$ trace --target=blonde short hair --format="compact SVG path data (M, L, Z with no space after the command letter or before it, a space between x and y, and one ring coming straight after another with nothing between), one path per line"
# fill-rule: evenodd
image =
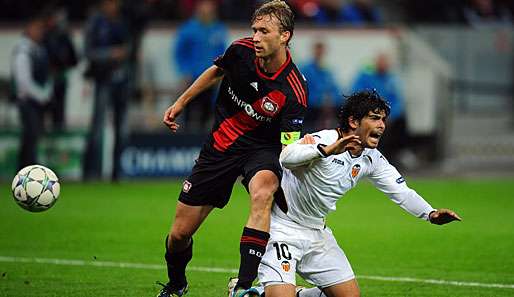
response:
M252 25L256 20L258 18L269 15L271 16L275 16L280 23L280 29L282 33L286 31L290 32L290 36L287 42L287 46L292 38L294 29L294 14L289 6L285 1L279 0L272 0L262 4L259 8L256 9L252 17L251 21Z

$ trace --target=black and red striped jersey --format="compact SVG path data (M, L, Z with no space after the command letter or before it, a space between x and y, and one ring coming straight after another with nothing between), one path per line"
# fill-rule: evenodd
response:
M214 64L224 70L224 75L216 101L214 125L208 142L215 150L223 152L238 152L266 148L281 148L281 143L287 143L289 138L296 138L300 135L307 106L308 91L306 81L304 77L292 61L289 51L287 51L287 60L276 73L270 75L262 72L258 65L258 61L255 54L252 38L243 38L232 43L222 56L215 60Z

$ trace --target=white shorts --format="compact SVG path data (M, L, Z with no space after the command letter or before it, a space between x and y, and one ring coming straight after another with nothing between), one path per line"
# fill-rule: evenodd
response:
M295 273L298 273L306 281L321 288L329 287L355 278L352 268L346 256L335 240L331 230L327 227L322 230L307 228L288 220L278 217L273 214L271 220L270 238L268 243L266 252L262 258L258 273L260 283L265 286L286 283L296 285Z

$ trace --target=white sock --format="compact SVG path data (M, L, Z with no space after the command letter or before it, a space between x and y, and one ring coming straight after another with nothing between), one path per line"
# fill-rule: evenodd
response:
M297 297L326 297L326 296L319 288L315 287L311 288L304 288L297 292Z

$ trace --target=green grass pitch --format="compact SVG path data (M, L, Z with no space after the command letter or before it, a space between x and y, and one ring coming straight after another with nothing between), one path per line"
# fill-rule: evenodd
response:
M60 200L52 209L43 213L30 213L17 206L11 196L9 183L0 184L0 296L99 296L155 296L159 289L155 281L166 281L166 273L163 261L163 242L173 216L176 199L181 183L177 181L137 182L116 184L93 183L87 184L63 183ZM328 217L328 223L349 258L357 277L363 296L514 296L514 180L433 180L415 179L408 183L435 207L454 208L464 220L445 226L435 226L412 217L395 205L384 195L367 183L362 183L339 202L337 211ZM248 197L239 184L234 190L230 203L222 210L215 210L195 236L194 257L188 275L190 286L189 296L226 296L226 284L239 262L238 246L240 234L248 213ZM220 268L216 271L206 271L206 268Z

